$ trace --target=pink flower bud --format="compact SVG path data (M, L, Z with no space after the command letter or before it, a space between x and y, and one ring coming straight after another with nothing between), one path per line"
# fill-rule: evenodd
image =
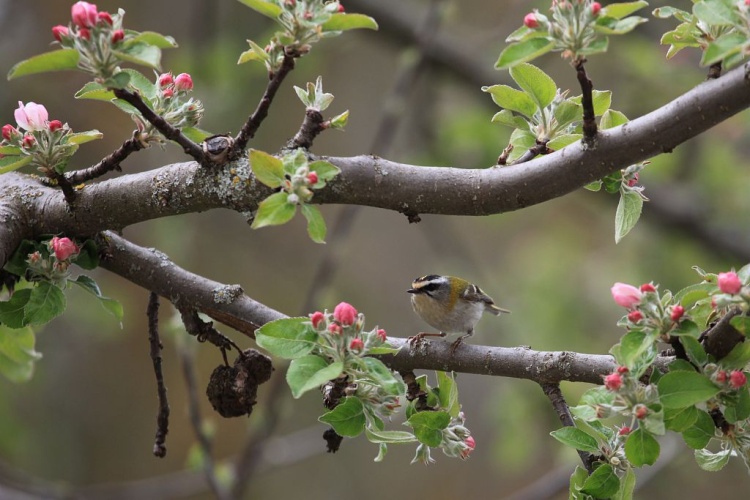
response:
M364 343L361 339L357 338L353 338L350 343L349 348L352 351L361 351L364 347Z
M340 335L342 333L342 329L341 326L335 323L331 323L328 327L328 331L332 334L336 335Z
M591 5L591 11L593 16L597 16L600 12L602 7L600 3L598 2L593 2Z
M718 286L720 290L724 293L731 294L735 294L739 293L742 287L742 283L738 275L734 272L728 272L726 273L719 273L718 278Z
M343 5L339 4L337 11L339 13L344 13L345 11L345 9Z
M165 98L169 98L173 97L174 93L173 89L169 88L166 88L162 90L162 94Z
M643 316L641 312L637 310L634 310L627 314L627 319L633 323L638 323L642 318L643 320Z
M721 370L716 373L716 381L723 384L727 379L727 375L725 371Z
M22 145L24 149L29 149L35 145L36 141L36 140L33 135L28 134L23 137Z
M618 373L613 373L604 377L604 384L607 389L614 392L618 391L622 385L622 376Z
M106 23L110 25L111 27L113 24L113 20L111 16L108 12L104 11L100 11L102 12L98 12L97 16L98 20Z
M378 329L376 333L381 342L386 342L387 338L387 335L385 330L383 329Z
M738 389L742 387L746 384L747 380L746 375L742 371L736 370L730 373L729 378L729 382L730 386L734 389Z
M54 236L51 241L50 245L56 257L59 261L64 261L68 259L72 256L77 254L81 251L73 241L66 237L61 238Z
M171 73L162 73L158 78L158 84L160 87L164 87L170 85L174 83L174 81L173 77Z
M642 298L642 294L638 289L631 285L621 283L617 282L612 286L611 291L614 301L619 305L626 308L631 309L640 303Z
M2 137L7 141L11 141L11 140L13 136L18 134L19 133L17 129L11 125L7 124L2 127Z
M304 19L309 21L310 20L314 17L313 16L312 12L308 11L305 11L303 15L303 17Z
M98 17L97 6L83 1L79 1L74 4L71 9L71 17L74 24L81 28L91 27L95 25Z
M85 28L79 28L78 33L79 37L85 40L90 40L91 35L89 30Z
M681 319L685 312L685 310L683 306L679 305L675 305L671 310L670 317L672 321L677 322Z
M639 174L640 173L636 172L631 179L628 180L627 183L628 186L631 187L635 186L638 183L639 179Z
M624 436L630 433L631 431L630 427L626 426L624 426L618 431L618 435L623 436Z
M175 77L174 83L176 90L181 91L188 91L192 90L193 86L193 82L191 76L186 73L182 73Z
M357 318L358 314L357 310L352 306L345 302L341 302L335 307L334 312L334 319L344 326L349 326L354 324Z
M318 176L316 172L312 171L307 176L307 181L309 185L315 185L318 181Z
M59 42L61 42L63 38L67 38L69 35L69 30L67 26L57 25L52 28L53 37Z
M644 405L640 404L635 406L634 413L635 417L640 420L644 419L648 414L648 408Z
M54 132L62 128L63 126L62 122L59 120L53 120L49 122L49 131Z
M466 446L460 453L460 457L464 460L468 458L475 448L476 443L472 436L469 436L463 441Z
M44 106L33 102L30 102L25 105L19 100L19 106L14 112L14 116L20 128L30 131L37 130L43 130L47 128L48 112Z
M534 13L528 13L524 18L523 22L526 27L530 29L534 29L538 27L540 25L539 24Z
M650 283L645 283L640 286L640 291L644 293L651 292L656 292L656 288Z
M316 312L310 315L310 317L312 324L314 328L318 329L320 324L325 320L325 316L322 312L318 311L316 311Z
M125 35L123 30L121 29L120 29L113 31L111 39L111 43L114 44L122 40L123 40Z
M625 366L618 366L616 372L620 374L624 374L629 373L629 368Z

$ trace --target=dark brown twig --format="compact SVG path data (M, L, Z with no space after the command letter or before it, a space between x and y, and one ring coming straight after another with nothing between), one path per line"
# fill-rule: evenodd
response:
M209 342L220 349L226 365L229 365L225 351L235 348L242 356L242 351L239 346L230 339L219 332L213 326L213 322L207 322L200 319L196 310L185 308L178 306L184 326L189 334L195 336L199 342Z
M577 78L581 87L582 93L583 123L583 143L591 144L597 133L597 128L593 103L593 86L592 82L587 76L584 64L587 60L583 58L576 60L574 64L577 74Z
M74 203L76 198L76 194L75 190L73 186L64 175L52 169L50 169L47 174L49 178L56 182L61 189L63 193L65 199L68 205L72 207Z
M575 423L560 389L559 383L541 383L540 385L543 391L550 401L560 420L564 426L574 427ZM596 460L595 456L585 451L577 450L580 457L585 468L590 475L593 471L593 465Z
M163 136L169 140L173 141L183 147L184 151L198 162L204 164L204 154L202 148L187 137L177 128L168 123L164 118L154 112L141 98L138 94L124 89L114 89L113 91L116 97L125 101L134 106L148 122L152 124Z
M291 149L299 148L310 149L315 138L323 131L327 128L324 124L325 120L322 114L319 110L312 108L306 108L305 118L298 131L293 138L286 146Z
M132 153L138 151L144 148L143 144L134 136L126 141L116 150L96 164L88 168L70 172L65 175L67 181L74 185L80 184L86 181L94 179L114 170L121 171L120 163L126 159Z
M259 128L262 122L267 116L272 102L281 84L289 72L294 68L296 55L292 54L285 54L282 64L278 71L270 75L270 79L263 95L254 112L248 119L236 137L233 149L234 154L239 154L245 149L250 139L252 139Z
M167 389L164 380L162 369L162 359L161 355L162 345L160 341L158 327L159 296L155 292L150 292L147 310L148 324L148 333L150 345L150 356L152 360L157 384L157 390L159 405L159 409L157 417L157 428L153 450L153 454L161 459L166 456L167 451L165 443L168 429L170 409L167 396Z
M551 152L547 147L546 143L537 143L536 145L528 150L524 153L516 160L510 163L510 165L515 165L527 162L533 159L537 156L547 154ZM503 157L507 148L505 149L501 155L499 159Z

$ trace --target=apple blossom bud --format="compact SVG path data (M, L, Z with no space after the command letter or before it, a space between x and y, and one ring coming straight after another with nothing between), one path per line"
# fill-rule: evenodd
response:
M640 420L644 419L647 415L648 413L648 409L645 405L641 404L635 406L634 413L635 417Z
M33 135L28 134L23 137L22 145L24 149L30 149L36 142L36 140Z
M53 37L59 42L62 42L62 38L67 38L69 35L69 30L67 26L57 25L52 28Z
M339 4L337 11L339 13L344 13L345 11L345 9L343 5Z
M310 315L310 317L311 321L314 328L318 329L320 325L324 320L325 316L322 312L318 311L317 311Z
M115 30L112 34L111 41L112 44L115 44L122 40L123 40L125 35L123 30L121 29L117 29L119 30Z
M677 322L681 319L684 314L685 310L683 306L679 305L675 305L671 310L670 317L672 321Z
M312 12L308 11L305 11L303 15L303 17L304 19L309 21L310 20L314 17L313 16Z
M341 326L335 323L331 323L328 327L328 331L333 334L335 335L339 335L343 332Z
M71 9L71 16L73 23L77 25L80 28L90 27L95 25L98 17L97 6L84 1L79 1L74 4Z
M604 384L607 389L614 392L618 391L622 385L622 376L618 373L613 373L604 377Z
M652 283L646 283L641 285L640 290L640 291L644 293L651 292L656 292L656 290Z
M334 319L344 326L349 326L354 324L357 318L358 314L357 310L352 306L345 302L341 302L335 307L333 315L334 315Z
M730 373L729 378L729 385L734 389L738 389L744 386L747 381L747 377L742 371L736 370Z
M2 127L2 137L7 141L11 141L12 137L18 134L19 133L17 129L11 125L7 124Z
M636 310L634 310L627 314L627 319L633 323L638 323L642 318L643 320L643 315L640 311Z
M385 330L383 329L378 329L376 333L381 342L386 342L387 339L387 335Z
M593 16L597 16L600 12L602 7L600 3L598 2L593 2L591 5L591 11Z
M642 298L642 293L636 288L634 286L618 282L613 285L611 291L614 301L619 305L626 308L631 309L640 303Z
M24 105L21 101L18 102L19 106L14 112L14 116L19 127L27 131L42 130L47 128L48 113L45 107L42 105L31 102Z
M48 123L50 132L54 132L62 128L63 126L62 122L59 120L53 120Z
M171 73L162 73L158 78L158 85L161 87L165 87L174 83L174 81L173 77Z
M540 25L539 24L536 17L534 13L528 13L524 18L523 22L526 27L530 29L534 29L538 27Z
M630 433L631 431L630 427L626 426L624 426L618 431L618 435L623 436L624 436Z
M174 93L173 89L169 88L166 88L162 90L162 94L164 98L169 98L173 97Z
M720 383L725 383L727 379L727 375L726 371L722 370L719 370L716 374L716 381Z
M113 24L113 20L111 16L108 12L104 11L102 11L97 13L97 19L110 25L111 27Z
M635 186L639 181L639 174L637 171L634 175L633 173L633 177L628 180L627 183L628 186L631 187Z
M364 342L359 338L355 338L350 341L349 349L352 351L361 351L364 347Z
M189 91L193 89L193 83L192 79L190 75L186 73L182 73L175 77L174 83L176 90L181 91Z
M468 436L463 442L466 447L460 452L460 458L466 460L475 448L476 443L472 436Z
M629 373L629 368L625 366L618 366L616 372L620 374L624 374Z
M720 290L724 293L731 294L736 294L740 292L742 284L738 275L734 272L729 272L725 273L719 273L718 278L718 286Z
M50 245L56 257L59 261L64 261L68 259L72 256L77 254L81 251L76 244L70 239L66 237L61 238L54 236L51 241Z
M82 28L78 30L78 33L79 37L85 40L90 40L90 32L87 28Z
M309 185L315 185L318 181L318 176L316 172L312 171L307 176L307 181Z

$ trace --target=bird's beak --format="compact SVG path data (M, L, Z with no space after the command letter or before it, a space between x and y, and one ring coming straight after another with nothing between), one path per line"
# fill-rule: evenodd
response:
M419 289L411 288L407 290L407 293L416 294L416 293L420 293L420 291Z

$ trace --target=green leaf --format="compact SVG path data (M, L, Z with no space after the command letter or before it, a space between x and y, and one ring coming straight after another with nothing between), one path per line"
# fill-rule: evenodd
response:
M731 31L710 42L703 53L700 64L706 66L722 61L734 55L741 53L748 43L747 37L739 32Z
M671 336L688 336L696 339L701 335L701 331L697 325L693 321L689 320L681 320L677 327L669 332Z
M682 432L682 436L687 445L691 448L696 449L701 449L706 447L710 441L715 435L715 425L710 415L704 411L696 409L697 413L697 419L693 426L690 427Z
M706 449L698 449L694 451L695 458L698 465L701 469L712 472L718 471L724 468L728 462L731 455L732 449L728 447L716 453L713 453Z
M329 20L324 23L321 28L324 32L337 31L344 31L363 28L367 29L378 30L378 23L372 18L363 14L334 13Z
M307 204L303 204L301 207L301 211L307 222L307 229L309 237L316 243L325 244L325 237L327 231L325 221L320 211L317 207Z
M639 1L615 3L608 5L602 9L602 14L617 19L621 19L639 10L644 7L648 6L648 2L641 0Z
M552 103L557 93L557 86L551 77L537 67L527 63L523 63L510 68L510 75L523 91L533 99L540 110Z
M266 0L238 0L243 4L249 7L259 13L272 19L277 19L282 12L282 8L274 3L270 2Z
M324 186L326 182L331 180L337 176L340 172L339 168L327 161L321 160L311 162L308 166L310 171L315 171L318 177L318 182L312 186L314 189L318 189Z
M551 432L550 435L562 443L575 449L592 453L599 453L599 447L596 439L585 432L575 427L566 426Z
M413 428L415 435L419 442L431 447L438 447L442 442L442 431L447 428L450 423L451 417L447 412L441 411L424 411L413 414L405 423Z
M617 358L618 363L632 369L640 359L656 350L655 341L654 337L641 330L633 330L626 333L621 340L619 354Z
M379 359L367 356L368 357L361 358L371 379L375 381L378 386L387 394L396 396L404 394L406 389L404 383L396 378L388 367Z
M256 331L256 341L259 346L276 356L286 359L295 359L309 354L318 343L318 333L314 331L310 323L310 319L306 317L294 317L276 320L265 324Z
M69 134L66 138L68 143L78 145L86 143L95 140L101 139L103 136L103 134L97 130L92 130L88 131Z
M95 241L91 239L86 239L80 248L80 252L75 259L75 264L83 269L92 270L99 266L99 250Z
M31 297L31 288L16 290L8 301L0 302L0 324L4 325L10 328L22 328L28 325L28 321L25 320L24 310Z
M144 43L135 43L121 48L121 50L113 50L113 54L124 61L146 66L160 71L161 49L155 46Z
M112 77L102 82L102 85L108 88L115 89L124 89L128 87L130 82L130 74L120 71L112 76Z
M117 319L121 326L124 315L124 310L122 304L116 300L103 295L96 281L85 275L79 275L76 279L71 281L71 283L76 284L89 293L93 295L99 300L102 307Z
M265 62L269 60L270 56L265 50L265 49L253 41L248 39L247 41L251 48L241 54L237 63L237 64L241 64L252 61L256 61Z
M77 99L89 99L105 101L110 101L115 99L114 92L101 84L96 82L89 82L79 89L74 96Z
M699 1L693 7L693 14L698 18L708 25L713 26L737 25L742 21L733 7L729 2L719 1L710 1Z
M140 72L131 68L123 69L123 73L129 74L129 86L148 99L152 100L157 96L158 90L157 86L150 80Z
M411 433L406 431L382 431L373 429L367 426L364 431L369 442L376 443L401 444L415 442L417 441L416 437Z
M697 366L702 367L708 362L708 356L700 342L695 337L689 336L680 337L680 342L683 346L690 362Z
M65 311L66 305L65 295L59 287L47 281L41 281L31 289L31 293L28 301L24 309L24 323L34 325L45 324Z
M622 190L616 213L615 222L615 243L619 243L630 231L637 223L641 214L643 204L643 200L640 194L636 192Z
M734 423L745 420L750 417L750 393L746 388L744 388L738 392L736 401L734 405L727 403L724 413L725 417L730 423Z
M34 331L29 327L14 329L4 325L0 325L0 373L9 380L16 383L27 381L31 379L36 361L40 359L42 355L34 349L35 345L35 338Z
M579 103L574 102L569 99L559 103L555 108L553 113L556 121L557 121L556 130L564 130L565 127L571 123L581 118L582 114L582 109Z
M291 389L293 397L296 399L309 390L315 389L329 381L340 376L343 369L343 362L339 361L330 364L320 356L310 354L292 360L286 374L286 380Z
M254 220L250 227L254 229L272 225L281 225L292 219L296 211L297 206L287 202L288 194L285 192L279 192L269 196L260 203Z
M251 167L256 178L262 183L272 188L278 188L285 179L285 174L282 160L261 150L251 149L249 155Z
M693 405L697 403L703 402L719 393L720 389L705 376L697 372L679 371L666 373L658 382L658 386L661 402L665 408L681 408Z
M561 134L563 135L558 135L547 143L547 147L555 151L560 150L578 141L582 138L582 134Z
M626 472L620 481L620 486L616 494L612 496L612 500L632 500L634 491L636 484L636 476L632 468L627 468Z
M438 386L438 397L441 409L447 411L451 417L456 418L461 410L458 398L458 385L455 381L453 373L448 374L447 372L437 371L436 374Z
M23 240L6 263L3 269L4 269L18 276L24 276L29 264L26 261L29 255L35 252L43 244L27 240Z
M508 46L501 53L495 65L495 69L506 69L521 63L530 61L552 50L555 46L555 42L546 38L538 38L534 37Z
M606 16L600 16L593 27L595 32L604 35L622 35L628 33L641 24L647 22L646 18L635 16L619 20ZM589 45L588 50L584 50L580 52L592 53L591 49L593 45ZM598 52L603 50L597 50Z
M694 406L689 406L685 408L671 409L665 410L664 414L665 424L668 429L677 432L683 432L693 426L696 422L698 418L698 409Z
M750 317L742 315L734 316L730 321L730 325L736 329L746 337L750 334Z
M602 182L601 180L597 180L584 186L584 189L586 189L593 192L597 192L601 190L602 186Z
M25 156L21 157L17 156L6 156L0 159L0 174L7 173L18 169L28 164L32 161L32 156Z
M166 36L156 32L149 31L145 31L139 33L127 41L127 45L132 45L134 44L143 43L162 49L176 48L178 46L174 38L170 36Z
M536 104L529 95L521 91L506 85L494 85L489 87L482 87L482 91L490 93L493 100L497 105L505 109L517 112L529 118L533 116L538 109Z
M493 123L497 123L503 125L513 128L517 128L525 130L528 130L529 128L528 122L520 116L512 114L514 113L507 109L503 109L494 115L491 120Z
M729 370L736 369L744 369L746 365L750 362L750 341L746 341L737 344L730 352L730 353L720 360L719 363L722 367Z
M580 492L585 482L589 478L587 471L580 466L576 466L573 473L570 478L569 493L569 500L588 500L588 495L585 495Z
M644 465L653 465L658 458L660 452L660 448L659 444L653 436L642 428L639 428L629 434L624 447L626 456L634 467L641 467Z
M613 467L609 464L603 464L596 469L586 480L583 485L582 492L597 498L608 498L614 495L620 489L620 481L614 471Z
M625 115L621 112L610 109L604 112L600 120L600 128L603 130L613 128L624 124L629 121Z
M357 397L346 397L337 407L318 418L319 421L331 425L338 434L345 437L356 437L365 429L366 419L362 402Z
M715 289L716 285L709 283L701 283L699 284L690 285L677 292L674 297L677 303L687 308L696 302L709 296Z
M37 73L76 69L79 61L79 54L77 50L73 49L61 49L34 56L18 63L11 68L8 74L9 80L23 76Z
M202 143L206 139L214 134L198 128L194 127L185 127L180 129L183 134L189 139L198 144Z

